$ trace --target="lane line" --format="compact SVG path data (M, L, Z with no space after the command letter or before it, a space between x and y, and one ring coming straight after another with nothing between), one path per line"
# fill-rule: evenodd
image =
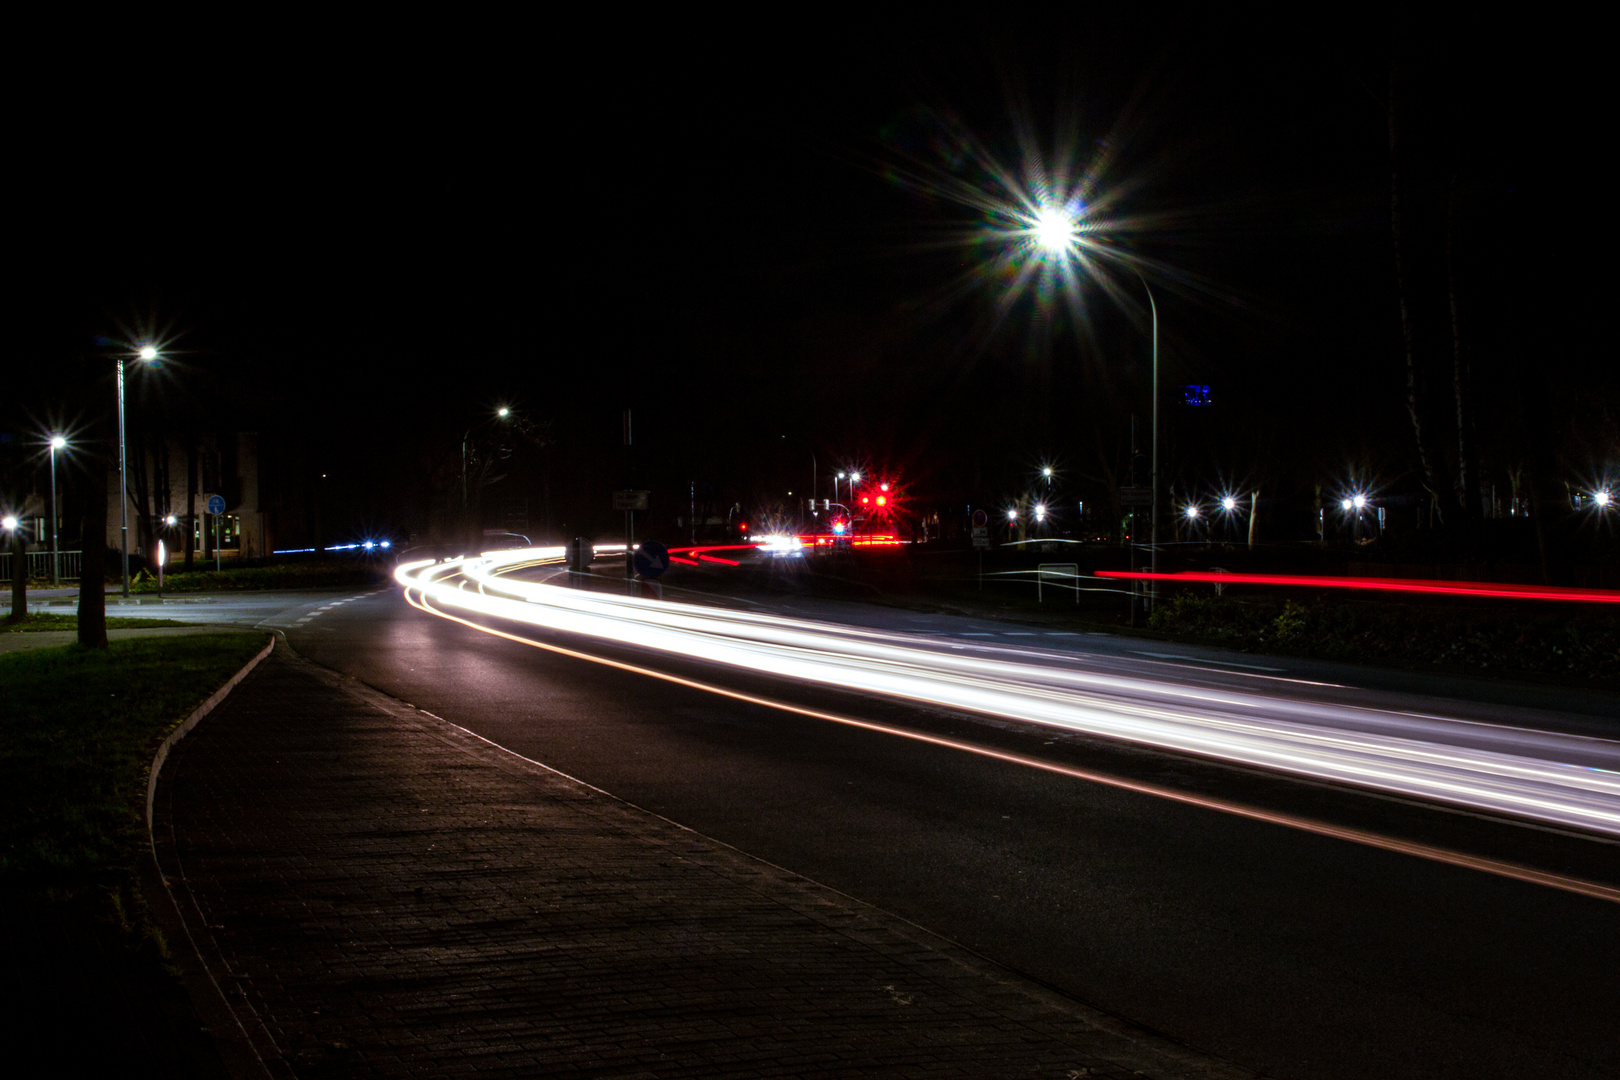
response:
M475 623L432 607L423 593L417 601L406 588L404 597L411 606L433 615L503 639L752 704L851 727L948 748L1073 778L1400 854L1411 856L1620 904L1620 888L1501 861L1247 805L1238 802L1114 776L964 742L782 702L539 641Z

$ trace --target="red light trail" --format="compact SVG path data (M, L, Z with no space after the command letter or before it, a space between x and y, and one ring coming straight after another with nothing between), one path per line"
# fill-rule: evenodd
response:
M1333 588L1498 598L1547 600L1595 603L1620 603L1620 591L1566 587L1487 583L1466 581L1446 582L1420 579L1339 577L1199 572L1161 573L1122 571L1097 571L1095 576L1103 578L1162 581L1172 583L1200 583L1273 585L1315 588Z

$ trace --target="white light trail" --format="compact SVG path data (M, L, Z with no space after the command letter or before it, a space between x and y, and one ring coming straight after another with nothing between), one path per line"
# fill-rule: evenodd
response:
M1620 742L1249 692L1180 685L1026 660L1010 661L947 651L936 640L753 613L583 591L502 577L500 570L562 555L562 548L490 553L477 561L402 564L395 578L442 607L807 682L1004 717L1609 836L1620 836ZM477 586L466 590L441 579L453 574Z

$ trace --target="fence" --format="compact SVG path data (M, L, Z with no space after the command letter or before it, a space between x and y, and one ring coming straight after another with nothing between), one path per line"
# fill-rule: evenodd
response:
M48 551L31 551L25 553L28 579L34 581L49 581L52 577L52 553ZM78 580L80 573L80 551L59 551L55 557L58 562L58 577L62 580ZM12 552L0 553L0 581L12 582Z

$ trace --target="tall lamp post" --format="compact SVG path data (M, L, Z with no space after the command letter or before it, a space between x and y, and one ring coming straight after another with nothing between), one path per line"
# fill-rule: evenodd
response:
M53 435L49 441L51 499L51 543L52 565L52 587L59 586L58 517L57 512L55 456L56 452L66 446L66 439L59 435Z
M474 431L490 418L484 420L476 421L463 432L461 443L461 502L463 535L463 543L473 540L469 488L469 442ZM503 405L494 410L492 418L510 422L512 415L510 407ZM472 546L477 549L476 541ZM475 549L473 555L479 554Z
M1150 304L1151 324L1152 386L1150 484L1150 538L1151 572L1156 575L1159 570L1158 526L1159 484L1159 323L1154 294L1140 271L1131 267L1146 292ZM1048 207L1039 213L1033 223L1034 239L1041 248L1054 256L1067 257L1079 243L1075 218L1065 210ZM1149 589L1150 609L1156 597L1157 582L1155 578Z
M124 356L115 358L117 381L117 409L119 452L120 545L122 580L122 595L126 600L130 594L130 585L128 539L128 496L126 462L125 391ZM137 350L136 357L139 361L150 364L160 359L158 350L153 345L144 345Z

